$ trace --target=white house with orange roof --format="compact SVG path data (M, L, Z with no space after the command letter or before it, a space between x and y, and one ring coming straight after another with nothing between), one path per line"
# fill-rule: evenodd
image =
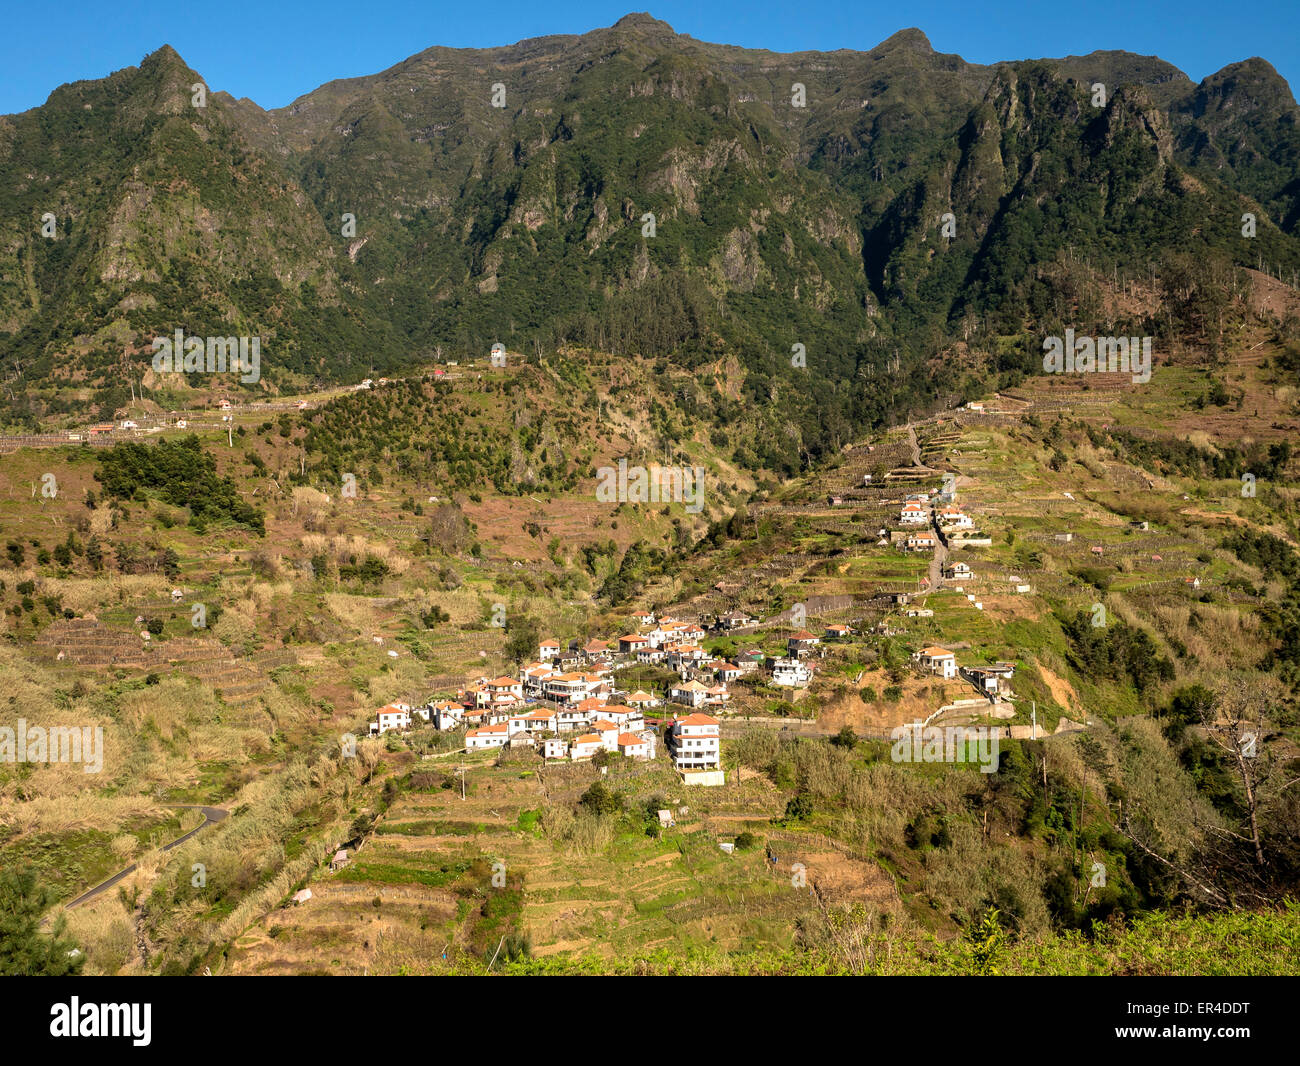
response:
M723 660L711 664L713 676L718 680L725 684L740 678L744 672L738 664Z
M928 646L913 654L912 658L924 668L946 679L956 677L957 671L954 653L938 646Z
M701 626L696 623L684 623L679 631L679 638L684 641L693 643L704 640L706 632Z
M411 724L410 707L403 703L391 703L381 708L377 713L377 721L371 724L371 735L379 735L392 730L402 730L409 729Z
M705 704L716 705L724 704L730 701L731 695L725 684L718 684L708 688L706 693Z
M601 736L593 733L585 733L575 738L570 747L569 752L570 759L575 761L592 757L605 748Z
M842 624L830 624L825 627L823 636L827 639L841 639L852 635L853 631L850 626Z
M639 690L629 695L623 700L624 704L631 708L643 710L660 706L662 702L659 698L643 691Z
M938 511L936 516L940 526L946 528L968 529L973 527L973 521L970 515L963 512L959 507L949 506Z
M558 671L543 663L533 663L525 667L521 672L521 681L525 698L540 698L543 694L544 684L547 679L557 675Z
M511 716L507 721L508 735L512 737L518 732L540 732L544 731L557 732L557 719L556 712L541 710L535 710L527 714Z
M561 649L559 642L553 639L548 639L540 642L538 649L538 658L544 662L552 660L559 656Z
M523 700L523 681L507 676L501 676L484 682L489 694L490 700L495 703L508 702L516 700ZM509 696L509 700L502 698Z
M905 542L905 549L912 551L927 551L934 550L936 546L936 538L934 533L927 530L909 534Z
M800 656L809 652L820 644L820 638L805 629L801 629L787 638L787 651L789 655Z
M640 634L629 634L618 637L618 651L623 654L632 654L650 647L650 642L648 638Z
M644 728L644 718L641 710L633 707L620 705L607 705L601 709L600 717L616 724L625 732L635 732Z
M468 730L465 738L467 750L473 751L505 746L509 738L508 724L501 723Z
M605 706L605 700L593 697L589 697L559 708L556 712L557 730L562 731L571 731L575 729L581 729L585 730L592 720L599 715Z
M617 738L617 751L626 757L636 759L653 759L655 755L655 738L652 732L647 731L642 733L623 732Z
M667 739L669 750L677 770L720 768L720 724L717 718L701 713L695 713L674 720L668 728Z
M602 679L597 675L577 672L554 675L543 683L543 691L546 698L559 703L573 703L587 698L595 694L602 684Z
M671 644L665 646L666 662L669 668L678 670L696 665L704 659L705 655L704 650L701 646L692 644Z
M600 737L602 745L606 751L617 751L617 738L622 731L616 723L602 719L593 722L588 732Z
M899 522L904 525L925 525L929 523L929 517L926 507L918 501L909 501L902 506L900 513Z

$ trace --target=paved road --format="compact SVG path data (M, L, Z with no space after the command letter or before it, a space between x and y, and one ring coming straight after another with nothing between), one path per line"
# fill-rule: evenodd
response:
M208 825L218 822L226 818L230 812L220 808L195 805L175 805L175 809L196 809L202 811L205 820L200 825L163 847L163 851L174 849L189 839ZM77 897L66 905L68 910L98 896L118 883L137 869L137 864L133 864L112 877Z

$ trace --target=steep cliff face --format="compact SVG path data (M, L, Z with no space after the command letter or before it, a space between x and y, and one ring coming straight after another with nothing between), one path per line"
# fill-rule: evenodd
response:
M1145 258L1219 239L1201 223L1258 212L1272 262L1295 261L1300 137L1290 90L1262 59L1232 65L1196 87L1162 60L1116 52L987 67L935 52L920 30L904 30L868 52L778 54L699 42L644 14L586 35L544 37L493 50L429 49L380 74L328 83L276 112L215 92L195 107L196 73L168 46L106 79L63 86L33 112L0 118L0 179L14 192L0 207L0 347L9 374L37 391L70 378L110 391L126 357L180 325L195 332L263 335L267 388L301 376L355 376L442 351L480 352L493 341L546 346L570 339L692 362L705 335L723 338L748 367L768 373L794 340L834 353L820 368L831 383L854 379L872 340L917 361L965 315L997 311L1009 330L1028 321L1036 264L1066 249ZM1105 84L1105 103L1094 107L1093 81ZM45 213L55 216L53 237L41 233ZM650 325L656 301L669 322Z

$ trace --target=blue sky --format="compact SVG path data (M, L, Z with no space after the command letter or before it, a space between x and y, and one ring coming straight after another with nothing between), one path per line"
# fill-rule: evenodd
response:
M38 106L59 83L103 76L131 64L167 42L214 88L249 97L265 108L280 107L327 80L378 72L429 46L486 47L550 33L578 33L612 23L644 1L551 3L496 0L451 4L396 0L272 0L196 3L185 0L120 0L116 3L62 0L52 9L40 4L9 5L0 73L0 115ZM694 38L781 51L868 49L903 27L919 26L939 51L956 53L973 62L1085 54L1096 49L1118 49L1161 56L1198 80L1229 63L1261 54L1295 87L1300 83L1300 4L1293 0L1106 2L1099 0L1009 0L1000 4L931 0L886 4L847 0L825 5L787 0L656 2L649 12Z

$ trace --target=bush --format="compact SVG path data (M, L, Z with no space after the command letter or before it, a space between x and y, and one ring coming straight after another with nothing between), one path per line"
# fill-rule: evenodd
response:
M603 781L597 781L583 794L579 801L580 805L595 814L614 814L622 811L624 807L623 797L609 788Z

